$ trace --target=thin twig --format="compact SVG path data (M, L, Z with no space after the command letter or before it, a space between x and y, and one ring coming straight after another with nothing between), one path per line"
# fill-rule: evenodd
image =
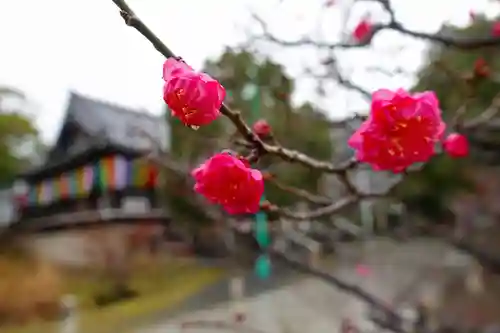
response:
M246 141L250 143L261 154L269 154L278 156L287 161L297 163L307 167L323 171L329 173L340 173L347 169L352 168L358 163L354 161L349 161L338 165L325 161L321 161L300 152L275 145L271 145L263 142L251 129L244 121L239 111L232 110L223 103L219 111L230 120ZM137 16L127 4L124 0L112 0L120 10L120 14L127 25L134 28L140 33L163 55L167 58L176 57L173 51L168 48Z
M325 42L319 41L306 37L294 40L288 40L282 39L272 34L269 30L265 21L256 15L252 15L263 31L262 35L252 37L251 40L266 40L284 46L292 47L309 46L330 50L362 48L370 45L375 36L382 31L387 30L395 31L405 35L428 41L439 43L445 46L466 50L470 50L488 47L495 47L500 45L500 37L489 36L471 37L462 37L446 36L442 34L434 33L428 33L412 30L404 26L396 18L395 12L389 0L363 0L370 2L377 2L381 4L390 16L390 21L386 24L375 24L372 28L370 35L365 38L363 42L359 43L346 42Z

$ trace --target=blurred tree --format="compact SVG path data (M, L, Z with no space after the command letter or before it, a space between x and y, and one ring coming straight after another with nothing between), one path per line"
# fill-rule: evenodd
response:
M442 222L449 221L452 213L448 206L451 196L460 191L471 189L472 185L465 176L465 165L470 164L468 161L458 161L444 155L440 155L433 158L430 162L426 163L419 172L409 174L398 187L398 193L409 210L418 213L431 221Z
M31 119L22 112L25 110L20 110L9 101L16 100L24 101L25 97L23 93L15 89L8 87L0 87L0 183L9 182L20 170L29 166L32 162L33 152L39 153L39 149L40 143L38 139L38 133Z
M492 99L500 90L500 77L480 78L469 81L471 85L467 88L466 79L472 75L476 61L482 58L493 73L500 67L500 51L496 48L488 48L473 50L460 50L453 48L442 47L436 43L429 49L427 65L420 72L414 90L434 90L439 98L441 107L447 119L451 119L457 109L471 96L468 106L470 114L481 112L490 105ZM469 37L489 35L493 21L488 21L484 16L477 16L471 26L461 28L446 26L442 29L442 33Z
M260 89L260 104L259 117L266 119L273 129L274 138L287 147L303 151L319 159L330 160L332 155L332 145L330 137L330 126L325 115L317 111L310 104L304 104L297 107L292 104L291 97L294 86L293 81L284 71L281 65L275 63L268 59L261 61L257 60L254 55L246 51L238 52L227 49L218 60L205 62L205 71L219 80L226 90L227 94L225 102L232 108L240 111L245 119L251 124L256 120L252 110L253 99L256 89ZM184 126L167 112L167 118L171 127L172 152L172 157L192 167L201 162L214 152L226 148L229 140L237 137L232 126L226 118L221 118L210 125L195 131ZM285 183L317 192L320 173L295 164L283 163L271 163L270 157L265 157L258 164L259 169L271 172ZM269 184L266 189L266 197L272 202L282 205L294 204L297 198ZM180 197L169 199L176 201L176 205L186 211L187 199L181 199L186 196L178 183L170 189L179 191ZM233 146L234 150L242 152L241 147ZM183 200L183 204L179 204L178 200ZM200 215L191 210L192 214Z
M500 67L500 50L493 48L489 48L474 50L460 50L433 44L429 50L427 62L418 75L418 80L413 89L415 91L433 90L437 93L444 116L449 124L458 109L465 104L468 109L468 116L478 114L486 109L500 89L500 78L493 77L485 78L477 77L472 80L475 65L478 59L483 59L493 74L496 68ZM457 161L445 156L439 156L424 166L421 172L410 175L400 186L400 193L410 209L416 211L433 220L441 220L450 214L447 204L450 197L458 191L470 189L472 185L465 175L465 170L472 168L472 161L479 162L475 159L481 152L474 148L470 159ZM484 17L478 16L472 25L462 28L447 26L443 27L441 33L470 37L490 34L491 22Z

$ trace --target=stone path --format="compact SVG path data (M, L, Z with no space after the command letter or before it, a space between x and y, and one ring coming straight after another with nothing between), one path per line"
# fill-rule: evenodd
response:
M338 276L358 284L381 299L391 303L394 299L403 298L397 302L419 298L424 294L438 296L440 287L450 275L456 273L457 268L450 265L444 265L445 259L451 252L440 243L427 242L402 244L387 242L369 244L363 248L347 246L341 253L341 258L326 267ZM316 279L307 277L277 289L256 293L244 301L243 307L247 317L245 323L237 332L300 333L330 332L339 327L342 318L348 317L368 331L374 328L367 319L367 309L365 305L354 298ZM234 309L228 303L185 314L164 321L136 333L180 332L180 323L187 321L196 321L203 320L229 322L234 320ZM187 328L182 332L187 333L208 332L206 333L224 332L221 328L211 329ZM361 276L355 271L358 263L365 265L371 270L368 276ZM216 294L220 292L219 298L227 297L227 286L211 291ZM467 263L454 264L461 267Z

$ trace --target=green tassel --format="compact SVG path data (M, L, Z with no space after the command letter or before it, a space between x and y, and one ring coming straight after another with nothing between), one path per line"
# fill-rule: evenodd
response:
M262 279L265 279L269 277L271 273L271 263L268 255L262 255L257 258L257 260L255 266L255 270L258 277Z
M263 211L259 211L255 216L255 237L259 245L263 251L269 246L271 241L269 235L267 218L267 214ZM269 256L266 254L261 254L256 261L255 265L255 269L256 275L260 278L265 279L269 277L271 273L271 264ZM259 116L260 106L261 101L260 98L260 88L256 86L255 94L252 100L252 111L254 120L257 120ZM253 76L254 74L254 80L257 80L258 68L255 66ZM265 201L265 196L263 195L261 199L261 202Z

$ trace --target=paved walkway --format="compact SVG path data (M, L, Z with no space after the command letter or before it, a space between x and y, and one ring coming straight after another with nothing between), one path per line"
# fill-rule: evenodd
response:
M347 247L342 251L341 258L326 267L338 276L358 284L381 299L390 302L399 298L411 301L424 295L438 296L440 287L450 275L456 273L457 268L442 264L449 255L452 251L438 243L426 242L402 244L384 242L369 244L363 247ZM329 332L339 327L342 318L348 317L368 331L374 327L367 320L367 310L364 304L352 297L316 279L307 277L296 280L289 285L273 290L272 282L268 282L268 292L260 282L249 283L251 297L247 298L243 305L247 318L243 326L237 331L242 332L292 333L296 332L319 333ZM228 303L212 306L206 310L195 311L164 320L155 325L136 333L180 332L180 322L206 320L213 322L231 322L234 318L234 309ZM200 300L211 295L220 299L228 299L227 286L220 286L197 298ZM210 329L187 328L182 332L187 333L208 332L206 333L224 332L222 328ZM366 265L370 271L367 276L361 276L355 271L358 263ZM278 275L273 282L278 285L280 280ZM464 266L466 262L459 263L454 266Z
M179 306L171 316L202 310L215 307L222 303L226 303L230 300L229 287L229 279L225 279L207 288L197 295L189 299ZM262 280L257 277L250 271L245 278L245 296L251 298L287 285L298 278L295 272L285 267L280 266L278 267L274 266L272 274L268 279Z

